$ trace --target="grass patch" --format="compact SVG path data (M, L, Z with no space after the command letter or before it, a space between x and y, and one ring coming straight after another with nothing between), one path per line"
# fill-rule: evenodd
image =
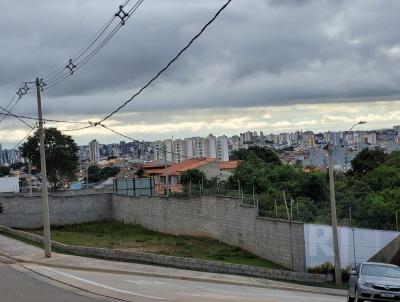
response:
M167 255L195 258L198 259L211 260L256 266L277 269L287 269L279 265L258 257L246 251L212 239L187 236L176 236L152 231L144 228L138 225L126 224L113 221L105 221L57 227L52 227L52 239L65 244L126 250L136 251ZM31 230L30 232L40 235L42 234L42 230Z

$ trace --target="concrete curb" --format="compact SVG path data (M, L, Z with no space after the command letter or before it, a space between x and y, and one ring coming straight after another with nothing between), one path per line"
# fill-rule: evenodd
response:
M233 281L225 280L222 279L206 278L187 276L169 275L158 273L139 271L129 271L106 269L79 266L66 265L42 262L23 259L4 254L0 252L0 256L7 258L15 263L16 262L23 264L33 264L47 267L65 269L81 271L85 271L116 274L138 276L151 277L169 279L190 281L197 282L220 284L242 286L258 288L263 288L285 290L290 291L310 293L342 297L346 297L347 295L346 291L337 290L333 291L328 289L302 286L296 286L296 284L285 283L273 284L274 283L269 284Z

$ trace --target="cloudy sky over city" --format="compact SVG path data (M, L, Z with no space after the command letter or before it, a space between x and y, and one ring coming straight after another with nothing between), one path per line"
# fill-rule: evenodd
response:
M400 1L396 0L233 0L226 10L175 64L142 94L105 124L134 138L146 140L204 135L232 135L248 130L261 130L265 133L301 130L325 131L330 130L345 130L361 119L367 121L360 129L386 128L400 123L400 24L398 16ZM44 92L43 103L45 117L81 121L95 121L106 115L133 95L169 61L204 25L226 1L222 0L145 0L141 6L106 46L80 70L57 86ZM118 9L122 1L108 0L72 0L62 1L36 0L1 1L0 38L0 105L6 106L23 81L31 81L36 77L43 77L63 66L81 49ZM11 147L27 134L28 128L11 116L0 123L0 142L6 147ZM81 145L94 138L104 143L121 141L119 137L100 127L70 133ZM13 111L17 114L33 116L37 114L35 94L31 93L22 98ZM60 124L59 128L68 129L76 126Z

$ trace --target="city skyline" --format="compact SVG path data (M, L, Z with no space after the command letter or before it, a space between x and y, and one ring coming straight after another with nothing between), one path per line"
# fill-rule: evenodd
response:
M211 133L217 136L224 135L230 136L247 131L262 131L268 134L276 134L288 132L303 131L312 131L316 133L330 131L346 131L356 122L362 120L367 122L366 124L357 126L354 130L367 130L365 131L388 129L397 124L400 119L400 112L393 111L392 107L388 107L389 113L380 115L378 114L373 115L359 114L357 119L346 118L335 114L339 112L350 111L352 115L357 111L357 107L351 105L347 110L347 104L342 107L335 105L324 105L325 110L321 110L320 106L312 105L307 105L307 111L318 110L323 112L322 120L320 124L313 120L299 120L291 122L287 121L283 121L271 123L271 115L262 111L257 113L265 119L256 121L249 120L249 117L235 118L231 119L231 123L239 122L238 124L224 131L213 132L211 128L206 127L197 131L190 128L186 131L173 131L174 127L171 128L171 132L165 134L165 129L158 134L154 133L166 126L165 124L161 124L154 128L150 126L151 134L146 131L135 134L126 129L126 125L116 124L113 128L131 136L136 139L142 141L153 141L171 138L180 138L202 136L206 136ZM76 136L72 135L79 145L83 145L95 137L105 143L112 143L119 140L119 136L111 134L107 135L103 131L99 131L92 129L85 135ZM15 139L8 143L8 140L0 141L4 148L11 148L20 140L19 136L26 135L25 131L13 135ZM244 128L237 129L242 125L248 124L261 126L269 123L278 129L275 131L270 131L266 128L262 129L258 128ZM229 120L220 120L218 128L223 129L224 123L229 123ZM377 104L388 106L388 102L380 102ZM380 106L376 106L374 112L379 113ZM331 115L327 114L331 108L335 108ZM284 113L291 113L290 109L285 108ZM279 108L274 108L270 112L275 113ZM291 107L291 109L296 109L299 105ZM387 119L383 124L383 118ZM338 125L332 128L332 124ZM397 120L397 114L399 114L399 118ZM345 124L349 125L347 127L343 126ZM59 126L55 123L53 126ZM66 132L69 136L71 133ZM198 127L194 124L194 128ZM71 125L64 125L66 127Z

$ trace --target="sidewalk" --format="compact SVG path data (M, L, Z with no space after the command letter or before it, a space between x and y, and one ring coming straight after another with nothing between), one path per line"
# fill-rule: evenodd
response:
M280 282L270 280L240 276L209 273L171 268L158 266L148 265L134 263L118 262L97 259L54 253L50 259L44 257L44 253L43 249L25 243L2 235L0 235L0 255L17 262L38 264L43 266L77 270L102 272L107 273L113 273L129 275L138 275L151 277L175 279L194 281L255 287L279 289L337 296L346 296L346 291L342 290L308 286L296 284Z

